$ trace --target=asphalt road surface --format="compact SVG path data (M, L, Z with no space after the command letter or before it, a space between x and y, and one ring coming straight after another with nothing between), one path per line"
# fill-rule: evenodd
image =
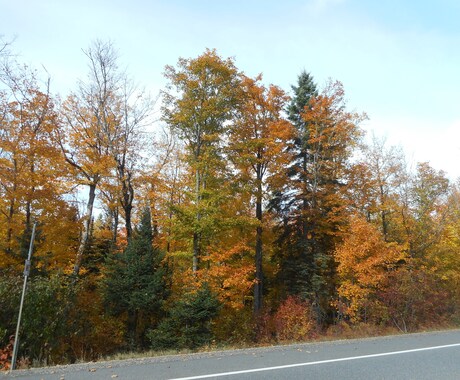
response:
M183 355L70 365L28 370L18 370L8 374L0 375L0 379L63 379L68 380L95 379L127 379L170 380L215 379L225 380L256 379L339 379L343 380L376 379L415 379L460 379L460 330L430 333L412 334L375 338L292 345L284 346Z

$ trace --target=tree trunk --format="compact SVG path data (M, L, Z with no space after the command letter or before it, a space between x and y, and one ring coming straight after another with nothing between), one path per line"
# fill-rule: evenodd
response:
M195 191L197 212L196 213L196 218L197 226L193 234L193 250L192 269L193 273L197 272L199 264L199 259L201 255L201 233L196 230L199 226L201 219L201 213L199 208L200 206L201 194L200 196L201 188L201 177L199 169L196 169L196 175L195 173L196 178Z
M122 195L120 199L124 214L126 233L128 242L132 236L132 214L134 195L134 189L132 183L132 173L128 170L125 171L125 168L119 164L118 170L122 187Z
M127 333L128 343L130 347L130 349L135 350L139 349L139 338L137 333L138 317L138 310L134 309L136 310L128 310L127 327Z
M307 243L308 237L307 239L308 232L307 213L309 206L307 196L308 192L307 177L307 167L308 159L307 152L303 150L302 153L302 174L301 178L302 184L301 183L302 189L302 208L300 217L301 219L301 235L300 239L301 245L301 251L303 255L307 255Z
M119 221L119 212L118 207L114 207L113 211L112 212L112 246L115 247L117 242L117 236L118 230L117 232Z
M386 208L385 201L385 195L384 188L382 184L380 184L380 198L381 214L382 228L382 232L384 237L384 241L387 242L388 240L388 223L386 217L387 211L386 213L385 206Z
M198 269L199 263L199 259L201 246L201 242L200 237L201 239L201 234L197 232L194 232L193 237L193 252L192 269L193 273L196 273Z
M13 218L15 214L16 210L16 199L14 195L10 200L8 210L7 223L8 229L7 227L6 246L6 252L10 254L12 253L12 249L13 227ZM18 171L17 164L17 160L13 158L14 168L14 174L13 187L11 192L13 195L17 194L17 182L16 175Z
M132 236L132 222L131 218L132 210L132 206L131 204L127 206L126 206L124 210L125 214L125 224L126 230L127 240L130 241Z
M73 273L73 274L78 277L82 262L83 256L87 246L90 236L90 230L92 219L92 215L95 198L96 185L94 183L89 185L89 196L87 204L86 212L84 218L83 230L79 247L77 253Z
M255 258L255 273L254 296L254 313L258 314L261 309L262 305L263 281L263 274L262 261L263 255L262 234L263 230L262 225L262 188L261 181L259 180L257 192L256 197L256 217L259 222L259 224L256 229L256 235Z
M6 251L9 253L13 252L12 251L12 246L13 229L12 224L13 226L13 219L15 212L15 202L14 198L10 200L9 204L8 215L8 219L7 217L8 224L6 240Z

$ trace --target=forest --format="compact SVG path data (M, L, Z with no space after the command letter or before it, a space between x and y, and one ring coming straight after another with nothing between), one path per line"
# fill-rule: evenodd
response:
M292 74L292 87L287 91L273 84L265 84L261 74L252 79L237 68L235 59L221 57L216 50L207 49L197 58L180 58L163 72L168 84L157 98L141 88L120 65L119 52L111 42L96 40L83 50L89 68L85 78L75 78L75 89L68 94L53 94L48 74L18 62L12 43L0 45L0 369L9 367L24 277L23 272L34 225L36 229L32 262L20 330L19 365L33 366L94 360L122 352L162 352L285 343L359 334L402 333L460 325L460 186L427 162L409 163L400 147L388 146L382 138L365 135L366 114L348 109L343 84L332 79L320 86L307 71Z

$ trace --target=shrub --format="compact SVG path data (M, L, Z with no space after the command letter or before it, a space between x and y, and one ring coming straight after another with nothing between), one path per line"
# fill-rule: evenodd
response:
M62 352L62 338L67 335L67 314L73 302L72 291L67 278L61 275L53 275L48 278L39 276L31 279L28 284L21 323L18 357L26 357L31 361L48 362L60 359ZM4 338L15 333L23 280L22 276L10 275L4 275L0 280L0 331L3 331L3 339L0 343L0 347L5 347L8 343Z
M258 336L259 342L270 342L274 340L279 341L302 341L313 338L317 333L318 328L313 314L311 305L307 302L296 296L288 296L280 305L274 314L265 314L259 317L259 324L260 328Z
M302 341L310 338L315 334L316 328L316 324L311 311L311 305L297 297L293 296L288 296L278 309L274 316L274 321L276 336L279 341Z

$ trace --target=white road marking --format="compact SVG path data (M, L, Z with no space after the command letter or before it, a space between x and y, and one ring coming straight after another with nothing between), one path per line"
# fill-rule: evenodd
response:
M179 378L169 379L172 380L193 380L210 378L215 377L220 377L259 372L283 369L290 368L323 364L346 361L364 359L371 358L394 355L440 349L460 346L460 342L455 344L444 345L414 349L373 354L359 356L325 360L320 361L300 363L270 367L265 367L261 368L244 370L211 374Z

